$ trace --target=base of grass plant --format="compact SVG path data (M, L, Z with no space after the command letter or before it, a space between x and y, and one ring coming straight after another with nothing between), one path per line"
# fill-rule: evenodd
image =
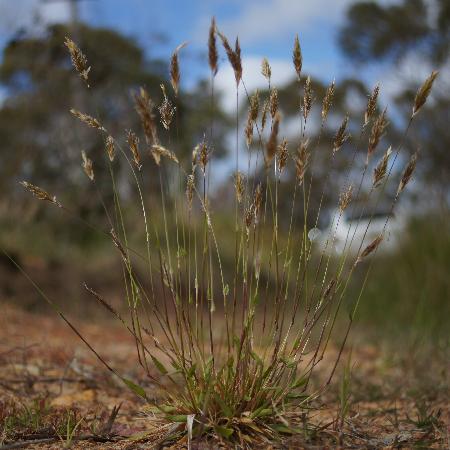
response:
M99 230L111 239L121 259L127 314L127 320L93 289L86 287L96 300L119 320L134 339L139 363L151 382L161 387L164 397L162 403L146 408L161 425L144 436L159 440L208 437L252 447L256 441L265 441L285 435L309 432L305 417L313 402L331 382L346 343L371 266L363 261L377 253L397 200L414 173L417 154L413 155L403 173L381 234L368 243L364 240L373 217L373 212L355 255L351 250L355 235L348 234L341 254L335 255L331 250L336 239L336 229L344 211L350 206L359 223L366 209L354 200L376 196L375 210L391 177L402 143L393 151L389 148L375 165L372 160L388 124L385 109L377 115L378 85L370 94L357 141L344 178L331 226L323 244L316 245L313 231L318 225L324 198L330 188L328 184L341 148L349 145L349 117L344 117L332 140L325 144L330 170L323 181L317 211L310 211L311 190L316 167L314 161L335 93L335 83L331 83L317 112L321 120L320 134L312 145L306 137L306 127L314 104L313 85L310 78L301 76L302 58L298 37L294 43L293 62L300 92L300 127L295 154L290 154L288 139L279 140L281 118L277 90L271 84L271 69L267 60L263 60L262 75L267 79L268 88L261 112L258 91L247 97L249 108L245 134L248 151L253 144L259 158L254 166L249 150L247 175L240 172L239 117L239 85L244 82L239 40L233 49L225 36L218 31L213 19L209 37L209 56L212 84L217 70L216 35L220 38L235 75L236 87L236 172L229 193L234 199L231 245L229 235L217 232L222 216L210 193L211 159L214 147L213 131L204 134L204 138L184 160L171 149L171 123L178 110L180 73L178 54L184 45L177 47L171 59L170 70L173 98L169 99L166 87L162 86L163 101L158 109L164 133L162 138L150 94L143 88L134 97L137 112L141 121L148 159L141 155L139 136L132 130L126 131L127 152L98 119L72 109L71 114L103 136L113 193L112 205L108 205L96 183L93 161L82 151L82 168L100 197L111 231ZM145 252L131 242L117 181L118 158L130 175L139 212L142 216ZM312 374L317 372L335 333L337 323L345 323L337 355L323 383L317 390L310 392ZM137 395L149 403L145 389L121 375L105 361L45 294L32 282L36 288L103 364ZM347 323L338 320L352 274L360 268L365 271L360 291L352 302ZM86 57L71 40L66 41L74 66L87 85L90 71ZM418 91L408 128L427 98L437 74L433 72ZM70 213L63 203L43 189L28 182L21 184L36 197ZM358 156L370 123L371 128L361 174L353 163ZM154 179L159 178L159 193L151 196L144 186L145 176ZM366 175L373 166L373 177L368 192L364 191ZM217 339L219 328L224 328L224 342ZM144 270L136 270L137 260L144 263ZM289 225L282 236L280 222ZM281 200L291 206L280 210ZM290 189L290 202L283 198ZM142 272L149 278L142 282ZM269 137L263 133L267 125Z

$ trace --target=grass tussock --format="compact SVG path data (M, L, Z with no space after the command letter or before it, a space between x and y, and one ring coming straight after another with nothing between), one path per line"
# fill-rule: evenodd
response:
M331 228L323 242L317 242L312 231L318 226L330 173L322 181L318 210L310 208L315 169L314 161L321 137L309 141L308 127L316 101L310 78L302 75L302 54L298 37L294 41L293 68L299 84L299 135L290 143L282 134L283 119L276 88L271 83L271 64L264 58L261 71L268 84L268 98L260 99L258 93L247 93L239 39L233 47L212 21L208 44L212 88L211 99L214 103L214 78L218 70L218 36L234 72L236 85L236 120L235 175L227 190L234 203L229 219L234 242L222 241L220 231L221 206L212 193L214 142L214 118L200 131L204 136L186 162L171 144L171 135L177 134L177 100L180 89L181 70L178 55L184 44L175 49L169 65L172 100L162 85L164 101L158 108L144 87L134 96L137 112L141 120L143 139L137 131L126 130L126 144L107 130L107 125L86 113L71 109L73 115L105 138L105 163L109 167L114 194L112 207L101 201L111 229L101 231L110 238L121 258L127 314L122 316L102 295L86 285L93 297L122 323L135 340L137 359L149 380L163 391L166 400L154 402L146 389L123 376L96 352L94 343L88 342L49 298L41 293L109 370L146 403L148 417L157 416L164 440L186 435L189 444L194 437L209 436L250 448L254 443L300 432L293 417L300 417L329 386L342 355L375 256L390 222L388 216L380 235L368 243L361 239L356 254L351 250L356 232L348 234L342 252L336 256L331 251L343 212L352 207L357 213L364 183L370 183L369 195L377 203L386 197L387 183L398 183L397 193L391 201L391 213L413 174L417 155L412 157L399 181L395 165L402 150L403 142L383 155L379 146L388 123L385 108L377 117L379 86L369 95L366 111L359 126L359 138L351 141L348 116L344 117L329 145L328 164L335 166L345 145L354 154L347 166ZM117 159L127 166L141 214L145 248L135 248L128 234L117 174ZM332 364L322 365L345 300L351 305ZM75 68L87 85L89 72L86 57L70 39L66 40ZM322 131L332 110L335 83L331 83L319 107ZM410 124L428 97L435 77L434 73L420 89L413 108ZM239 88L242 84L249 107L245 130L241 137L239 118ZM142 188L145 176L159 179L160 198L150 195ZM52 195L28 182L22 184L38 198L61 206ZM95 162L82 152L82 166L96 190ZM347 299L349 283L355 271L363 277L356 297ZM347 380L342 388L340 421L344 421L348 407ZM293 174L288 197L282 185L287 174ZM290 204L290 214L280 213L280 201ZM357 173L356 159L363 157L363 173ZM380 152L371 181L369 167ZM158 135L157 121L164 125L164 135ZM320 383L312 378L321 370ZM280 237L281 223L288 233ZM138 264L146 266L145 273L137 269ZM251 150L242 149L241 138ZM368 138L369 145L364 151L364 137ZM231 270L223 262L231 259Z

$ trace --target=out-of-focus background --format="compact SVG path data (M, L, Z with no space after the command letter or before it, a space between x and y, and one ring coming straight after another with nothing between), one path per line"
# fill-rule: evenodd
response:
M359 329L364 329L368 339L382 340L403 339L414 345L419 339L448 343L450 310L450 4L447 0L387 0L368 2L349 0L247 0L180 1L172 0L0 0L0 244L33 276L45 292L71 313L96 315L82 287L83 280L119 299L123 292L120 264L108 238L82 224L76 217L107 228L100 199L80 168L80 150L85 150L94 161L97 184L107 202L112 200L107 168L103 160L104 145L95 133L75 121L68 111L72 106L101 118L115 136L125 141L125 128L140 129L133 105L132 92L145 85L158 105L162 99L160 84L169 85L169 56L180 43L188 41L180 52L181 90L177 106L178 116L176 146L180 159L188 160L191 150L208 130L213 113L215 145L213 162L217 174L211 187L213 194L227 205L222 183L229 183L233 168L235 109L234 74L222 52L215 82L216 102L211 105L207 45L209 23L214 15L220 30L232 40L238 35L242 44L243 78L247 91L268 90L260 71L261 59L267 56L272 68L272 83L277 86L284 119L283 132L286 136L298 134L298 91L291 60L294 37L298 33L303 51L303 74L310 75L318 106L329 82L336 79L337 95L325 136L332 136L342 116L349 113L353 135L358 133L368 94L379 81L381 87L380 108L388 105L389 129L382 141L383 150L400 144L417 88L433 69L441 71L430 99L406 137L402 162L420 146L420 157L414 180L400 204L386 249L377 256L358 314ZM0 256L0 299L33 311L46 310L41 298L6 257ZM74 74L63 41L68 35L81 46L92 66L89 91ZM72 210L73 216L32 199L17 182L25 179L46 189ZM326 193L324 213L318 228L326 231L337 185L344 175L344 167L336 166ZM156 174L147 173L143 184L149 193L157 190ZM320 109L313 110L310 139L317 138ZM377 214L383 219L390 207L381 205ZM246 103L239 105L245 126ZM142 224L136 220L135 233L142 232ZM120 182L126 199L127 182ZM356 290L361 280L356 276L354 281Z

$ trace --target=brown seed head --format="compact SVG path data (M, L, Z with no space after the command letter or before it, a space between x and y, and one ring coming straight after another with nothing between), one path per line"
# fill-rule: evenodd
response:
M311 110L313 100L312 96L312 92L311 81L310 76L308 76L305 82L304 92L303 107L303 116L306 122L307 117L308 117Z
M278 92L276 88L272 88L274 89L271 89L269 100L270 104L270 113L272 118L274 118L278 111Z
M347 133L347 129L349 118L348 116L345 116L342 122L340 127L337 132L334 138L333 145L333 153L337 152L342 146L350 137L350 134Z
M351 201L352 199L353 190L353 186L349 184L349 186L346 191L345 191L340 194L339 203L339 208L341 213L345 210Z
M367 245L363 251L358 257L355 263L355 266L365 258L375 251L383 240L383 235L381 234L376 238L368 245Z
M195 181L194 174L191 174L187 176L186 192L186 196L188 203L188 207L190 211L192 207L193 196L195 184Z
M218 54L216 42L216 27L215 18L213 17L211 21L210 29L209 30L208 48L209 66L214 77L217 74L218 68Z
M89 88L88 79L88 75L90 71L91 67L88 67L87 59L86 57L75 43L67 36L65 39L65 44L69 51L71 57L72 63L79 75L83 80Z
M157 128L154 114L153 113L154 103L150 98L148 93L145 89L141 87L138 94L137 92L134 96L135 106L136 111L140 117L141 123L146 139L147 144L158 144L159 142L157 134Z
M255 216L254 213L254 208L252 203L251 205L247 207L245 211L244 218L246 228L247 236L249 232L249 230L253 222Z
M384 132L388 124L386 117L386 108L378 117L374 123L372 127L371 134L369 138L368 150L367 155L367 165L373 153L376 149L379 143L381 138L384 134Z
M218 32L218 34L221 39L222 43L227 55L229 61L233 69L237 86L238 86L242 77L242 68L241 55L241 51L238 39L236 37L235 50L232 49L226 37L222 33Z
M277 167L280 174L281 174L284 169L286 165L289 154L288 149L288 143L286 139L283 139L281 143L278 145L277 150Z
M121 254L122 257L124 261L127 261L128 259L127 254L116 233L113 227L110 231L110 234L112 238L114 244L117 248Z
M178 164L179 162L175 154L166 148L160 145L153 145L150 150L153 157L157 165L160 165L161 157L166 157L174 162Z
M308 145L308 141L304 141L300 143L300 144L297 150L297 154L295 158L296 174L297 181L300 185L303 181L304 177L309 161L310 153L307 149Z
M325 122L332 104L333 99L335 92L335 81L333 81L327 89L326 92L325 96L323 100L322 109L321 116L322 114L322 121Z
M176 48L171 57L170 66L170 71L171 83L176 96L178 95L180 79L180 72L179 65L178 54L181 49L187 45L187 43L186 42L181 44Z
M81 151L82 161L82 166L86 174L91 181L94 181L94 177L93 164L92 160L88 158L84 150Z
M205 175L206 171L206 168L209 161L210 152L208 148L208 146L205 139L199 144L198 149L198 161L200 165L200 167L204 175Z
M274 157L276 153L277 147L277 140L279 129L280 120L281 118L278 112L273 119L272 127L269 139L267 143L266 150L266 162L268 166Z
M253 132L254 124L256 120L258 115L259 105L259 95L257 89L254 94L251 96L247 122L245 130L246 142L248 148L249 148L253 137Z
M269 83L270 83L271 75L271 68L267 58L263 58L261 66L261 71L262 75L266 78Z
M105 147L110 161L113 162L115 155L115 145L114 140L112 136L108 136L106 139Z
M375 168L373 174L373 187L375 188L381 185L381 183L385 177L386 175L388 164L389 158L392 152L391 147L389 147L378 164Z
M416 167L417 159L417 152L415 152L411 157L405 169L401 179L399 185L397 192L398 196L404 189L409 182L413 174Z
M298 80L300 80L302 67L302 54L298 35L297 34L294 41L293 58L293 62L295 70L297 74Z
M262 111L261 124L261 132L264 130L267 118L267 115L269 111L270 107L270 102L267 98L264 103Z
M161 118L161 122L166 130L170 130L169 129L176 109L169 100L167 96L165 88L163 84L161 84L161 89L163 93L163 101L159 108Z
M99 130L105 132L106 130L102 126L98 120L91 116L80 112L80 111L74 109L70 109L70 112L81 121L87 125L91 127Z
M438 75L438 71L433 71L429 77L425 81L419 89L416 95L414 104L413 109L413 116L415 116L425 103L428 97L431 92L432 87L435 80Z
M20 183L23 187L34 195L37 199L50 202L61 208L62 206L56 199L55 195L53 197L46 191L37 186L34 185L26 181L21 181Z
M261 183L259 183L256 188L255 191L254 195L253 208L255 216L255 222L257 222L260 213L262 201L262 190Z
M234 181L236 197L238 203L241 203L243 198L244 190L244 177L242 173L238 171L238 172L235 173L234 177Z
M375 112L380 88L378 84L374 87L374 88L368 99L368 101L364 117L364 122L363 126L366 126Z
M138 145L139 147L139 139L136 135L132 130L128 130L127 133L127 142L133 157L133 160L138 170L140 170L142 166L141 161L139 150Z

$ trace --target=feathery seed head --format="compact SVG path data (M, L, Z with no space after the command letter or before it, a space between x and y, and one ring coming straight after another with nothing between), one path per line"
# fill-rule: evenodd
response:
M159 142L157 134L157 129L155 119L153 112L154 104L150 98L148 93L142 86L138 92L134 94L135 107L136 111L139 116L141 123L146 139L147 144L156 144Z
M339 201L339 208L341 213L345 210L351 201L352 199L353 189L353 185L349 185L349 186L346 191L345 191L340 194Z
M274 157L276 153L277 147L277 139L279 130L280 118L281 118L280 113L277 112L274 118L270 135L266 147L266 164L269 165Z
M309 75L305 82L304 92L303 107L303 116L306 122L307 117L308 117L311 110L313 100L312 95L311 79Z
M162 103L159 108L161 118L161 122L166 130L169 130L176 108L172 104L168 98L166 92L165 88L163 84L161 84L161 89L163 93L163 99Z
M132 130L128 130L127 133L127 142L133 157L133 160L138 170L140 170L142 166L141 161L139 150L138 145L139 147L139 139L136 135Z
M187 176L186 192L186 196L188 203L188 209L191 210L192 206L193 196L195 184L195 180L194 175L193 173Z
M114 161L115 153L115 145L113 137L109 135L106 139L105 147L110 161L112 162Z
M359 256L355 262L355 266L365 258L375 251L381 243L383 239L383 235L382 234L377 237L368 245L365 248Z
M179 162L175 154L166 148L158 144L153 144L150 150L153 157L157 165L160 165L161 158L162 156L166 157L174 162L178 164Z
M261 66L261 71L262 75L266 78L268 82L270 82L271 76L271 67L267 59L268 58L263 58Z
M178 54L181 49L187 45L186 41L177 47L173 53L171 57L170 66L170 71L171 83L176 96L178 95L180 79L180 72Z
M333 99L335 92L335 82L333 79L333 81L327 89L326 92L325 96L323 100L321 116L322 116L322 121L325 122L332 104Z
M377 118L372 127L371 134L369 138L369 142L367 156L367 165L371 156L376 149L383 135L388 123L386 116L387 109L385 108L381 114Z
M238 203L241 203L243 198L244 190L244 177L242 173L238 171L238 172L235 173L234 177L234 181L236 196Z
M238 86L241 80L242 76L242 70L241 51L238 39L236 37L235 50L232 49L226 37L222 33L218 32L218 34L221 40L229 61L233 69L235 77L236 82L236 86Z
M209 66L214 77L217 74L218 68L218 54L216 42L216 29L215 18L213 17L211 21L210 29L209 30L208 48Z
M79 111L72 108L70 112L81 121L90 127L91 127L104 132L106 131L97 119L89 115L82 113Z
M310 153L307 149L308 145L308 141L302 141L299 146L297 150L297 154L295 158L296 173L296 177L299 184L303 182L304 177L309 161Z
M417 161L417 152L415 152L411 157L404 171L398 187L397 194L398 195L402 192L411 179L412 176L415 170Z
M23 187L34 195L37 199L50 202L61 208L63 206L57 201L55 196L52 197L47 191L26 181L21 181L20 183Z
M86 153L83 149L81 152L82 160L82 166L86 174L91 181L94 181L94 177L93 164L92 160L87 157Z
M414 104L413 109L413 116L415 116L426 102L428 97L431 92L433 84L438 75L439 72L433 71L430 75L425 81L419 89L416 95Z
M385 177L387 170L389 158L392 152L391 147L389 147L378 164L375 168L373 174L373 187L377 187L380 186L382 181Z
M298 35L297 34L294 41L293 58L293 62L295 70L297 74L298 80L300 80L302 67L302 54Z
M278 111L278 92L276 88L272 88L270 92L269 103L270 101L270 113L272 118L274 118Z
M350 134L347 133L347 128L349 120L349 119L348 115L346 115L343 120L340 127L337 132L334 138L333 145L333 153L337 152L342 146L350 137Z
M72 63L79 75L83 80L86 84L89 89L88 79L88 75L90 71L91 67L88 67L87 58L75 43L69 37L65 37L65 44L69 51L71 57Z
M378 83L374 88L372 92L369 96L367 105L364 117L364 122L363 126L365 127L369 122L371 118L375 112L380 88Z
M288 143L286 139L283 139L281 143L278 145L277 150L277 167L280 174L281 174L284 169L286 165L289 153L288 150Z

